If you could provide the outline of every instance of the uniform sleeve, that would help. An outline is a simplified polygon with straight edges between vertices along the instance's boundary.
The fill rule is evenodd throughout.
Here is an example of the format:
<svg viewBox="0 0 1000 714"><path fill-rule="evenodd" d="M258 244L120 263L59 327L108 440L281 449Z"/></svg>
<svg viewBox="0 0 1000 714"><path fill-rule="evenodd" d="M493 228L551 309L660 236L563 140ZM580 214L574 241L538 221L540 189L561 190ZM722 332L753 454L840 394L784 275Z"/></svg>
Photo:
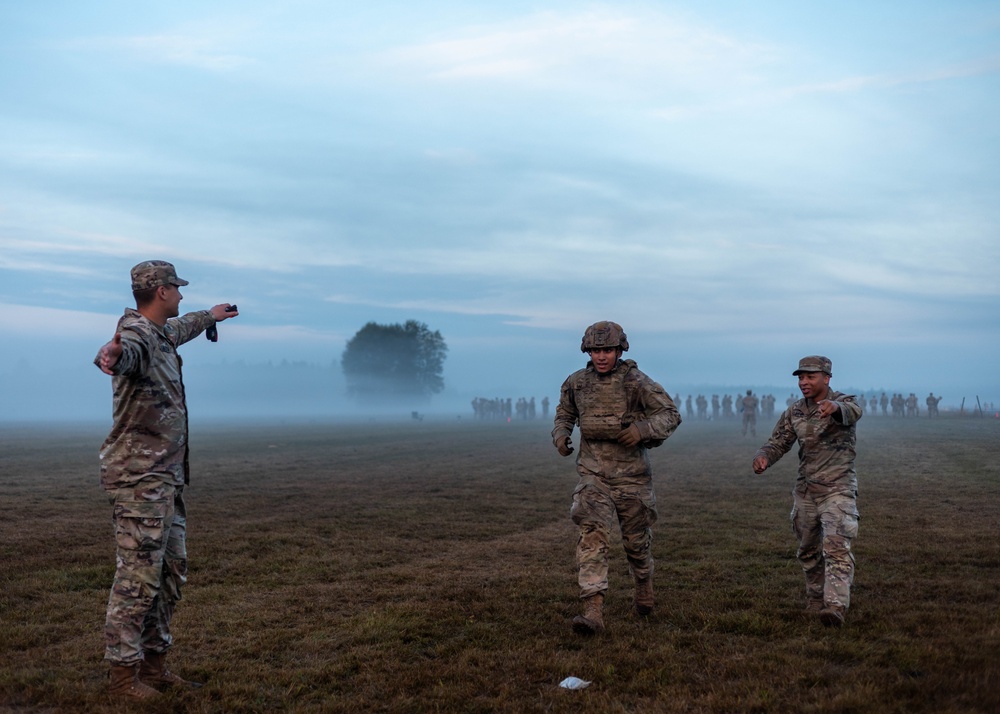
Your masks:
<svg viewBox="0 0 1000 714"><path fill-rule="evenodd" d="M659 442L654 445L659 445L673 433L681 422L681 417L674 402L661 385L654 381L648 379L642 392L642 409L645 417L635 422L644 442Z"/></svg>
<svg viewBox="0 0 1000 714"><path fill-rule="evenodd" d="M142 334L127 328L121 330L121 342L122 352L118 360L111 369L112 373L116 376L136 377L145 373L150 362L150 347L144 339ZM100 351L94 360L94 365L99 365L100 357Z"/></svg>
<svg viewBox="0 0 1000 714"><path fill-rule="evenodd" d="M187 342L198 336L205 330L217 322L209 310L202 310L189 313L177 318L171 318L168 323L174 335L174 345L178 346Z"/></svg>
<svg viewBox="0 0 1000 714"><path fill-rule="evenodd" d="M850 426L859 421L863 413L862 407L858 403L853 395L844 395L834 402L838 407L838 412L833 413L834 419L845 426Z"/></svg>
<svg viewBox="0 0 1000 714"><path fill-rule="evenodd" d="M766 457L770 465L776 463L782 456L788 452L796 441L797 437L791 422L791 408L784 411L778 421L767 443L760 447L754 455L754 460L759 456Z"/></svg>
<svg viewBox="0 0 1000 714"><path fill-rule="evenodd" d="M565 379L560 391L560 399L555 411L554 427L552 433L553 444L563 437L570 437L577 422L579 415L575 401L575 397L570 378Z"/></svg>

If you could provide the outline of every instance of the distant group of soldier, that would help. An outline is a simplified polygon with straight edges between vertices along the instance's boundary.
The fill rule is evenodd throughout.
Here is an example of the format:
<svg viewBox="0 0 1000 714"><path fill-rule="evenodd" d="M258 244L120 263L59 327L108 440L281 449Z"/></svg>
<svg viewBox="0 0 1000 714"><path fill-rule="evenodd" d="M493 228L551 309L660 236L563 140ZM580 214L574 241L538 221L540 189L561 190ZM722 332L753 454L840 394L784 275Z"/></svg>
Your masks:
<svg viewBox="0 0 1000 714"><path fill-rule="evenodd" d="M700 421L741 418L742 434L756 435L756 419L758 415L766 419L774 418L776 399L773 394L766 394L759 397L748 389L744 395L712 394L710 402L703 394L689 395L683 399L679 393L674 400L676 404L685 404L686 417ZM521 420L533 420L538 417L535 397L525 398L520 396L515 403L511 398L489 398L476 397L471 402L475 419L483 420L510 420L514 418ZM894 393L891 398L883 391L879 397L873 393L867 400L864 394L857 395L858 405L869 408L870 414L888 416L891 408L891 415L897 417L920 417L919 398L912 392L905 399L901 393ZM927 417L939 417L938 403L944 398L931 392L925 400ZM541 419L548 419L550 402L547 396L541 400ZM790 407L798 399L793 392L786 400L786 407Z"/></svg>
<svg viewBox="0 0 1000 714"><path fill-rule="evenodd" d="M536 400L533 396L529 398L519 397L515 404L511 398L495 398L491 399L479 397L474 398L471 403L475 419L483 420L510 420L515 417L520 420L532 420L537 418ZM541 418L548 419L550 402L548 397L544 397L541 401Z"/></svg>
<svg viewBox="0 0 1000 714"><path fill-rule="evenodd" d="M748 410L766 417L773 417L776 400L774 396L769 394L758 397L752 394L752 389L746 394L754 399L747 401L746 396L740 395L733 396L726 394L721 397L717 394L712 395L710 405L712 410L709 417L709 402L704 395L688 395L684 400L679 393L675 399L676 403L685 405L685 415L689 418L699 420L712 420L716 421L721 418L730 419L735 418L737 412L742 413Z"/></svg>
<svg viewBox="0 0 1000 714"><path fill-rule="evenodd" d="M912 391L907 398L900 393L893 393L891 398L883 391L879 397L873 393L866 401L864 394L858 394L858 402L863 406L867 406L872 415L890 416L890 408L892 417L920 417L920 411L919 398ZM944 398L930 393L925 400L928 417L933 418L939 416L938 404Z"/></svg>
<svg viewBox="0 0 1000 714"><path fill-rule="evenodd" d="M702 421L728 419L735 419L738 413L742 418L744 436L748 430L754 435L757 413L766 418L772 418L775 413L776 398L770 394L759 397L753 394L752 390L747 390L746 395L723 395L713 394L711 398L711 415L709 415L709 400L703 395L688 395L684 401L679 393L676 397L675 404L685 404L686 417ZM793 396L789 404L796 400Z"/></svg>
<svg viewBox="0 0 1000 714"><path fill-rule="evenodd" d="M741 418L742 434L754 434L757 415L769 419L774 418L776 400L773 394L758 396L748 389L746 394L734 396L713 394L710 401L703 395L688 395L683 400L679 393L675 399L676 405L684 404L686 417L701 421ZM857 396L858 404L874 415L881 414L887 417L890 413L896 417L920 417L920 400L912 391L907 398L900 393L894 393L891 398L883 391L880 397L873 393L868 400L863 393ZM927 417L939 417L938 403L944 398L931 392L925 400ZM790 394L786 401L786 407L792 406L798 399L795 394Z"/></svg>

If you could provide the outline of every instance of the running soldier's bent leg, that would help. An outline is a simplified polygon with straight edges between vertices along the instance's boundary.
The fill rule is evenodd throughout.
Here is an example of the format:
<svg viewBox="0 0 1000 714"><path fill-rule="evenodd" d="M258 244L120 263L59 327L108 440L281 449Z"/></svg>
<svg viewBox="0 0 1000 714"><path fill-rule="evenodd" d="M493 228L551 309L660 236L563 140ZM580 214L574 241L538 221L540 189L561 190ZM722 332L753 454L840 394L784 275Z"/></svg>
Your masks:
<svg viewBox="0 0 1000 714"><path fill-rule="evenodd" d="M656 503L651 479L648 475L639 483L626 489L615 489L615 501L624 549L629 563L629 568L635 580L646 580L653 575L654 564L651 552L652 534L652 526L657 519Z"/></svg>
<svg viewBox="0 0 1000 714"><path fill-rule="evenodd" d="M574 494L570 517L579 528L579 534L576 552L580 598L586 598L599 593L604 593L608 587L608 556L610 536L615 508L610 495L593 483L580 482Z"/></svg>

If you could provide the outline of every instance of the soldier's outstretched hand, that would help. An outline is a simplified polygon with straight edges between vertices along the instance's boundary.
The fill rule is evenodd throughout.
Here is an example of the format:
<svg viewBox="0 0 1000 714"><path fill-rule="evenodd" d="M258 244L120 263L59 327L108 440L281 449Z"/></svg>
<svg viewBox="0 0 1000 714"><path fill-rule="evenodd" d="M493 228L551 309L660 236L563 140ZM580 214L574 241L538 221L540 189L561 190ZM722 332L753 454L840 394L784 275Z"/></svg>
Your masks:
<svg viewBox="0 0 1000 714"><path fill-rule="evenodd" d="M816 403L821 417L829 417L839 410L839 405L835 402L828 400L822 400Z"/></svg>
<svg viewBox="0 0 1000 714"><path fill-rule="evenodd" d="M112 369L119 359L123 351L121 343L121 333L116 333L111 341L102 346L99 351L97 363L100 369L107 374L114 375Z"/></svg>
<svg viewBox="0 0 1000 714"><path fill-rule="evenodd" d="M753 469L755 474L760 474L764 472L768 467L769 463L768 459L764 456L757 456L753 461Z"/></svg>
<svg viewBox="0 0 1000 714"><path fill-rule="evenodd" d="M569 437L565 436L560 438L556 441L556 446L558 451L561 456L566 457L573 453L574 450L571 444Z"/></svg>
<svg viewBox="0 0 1000 714"><path fill-rule="evenodd" d="M223 303L212 307L209 311L215 319L218 322L238 316L239 314L238 310L234 309L232 305L228 303Z"/></svg>

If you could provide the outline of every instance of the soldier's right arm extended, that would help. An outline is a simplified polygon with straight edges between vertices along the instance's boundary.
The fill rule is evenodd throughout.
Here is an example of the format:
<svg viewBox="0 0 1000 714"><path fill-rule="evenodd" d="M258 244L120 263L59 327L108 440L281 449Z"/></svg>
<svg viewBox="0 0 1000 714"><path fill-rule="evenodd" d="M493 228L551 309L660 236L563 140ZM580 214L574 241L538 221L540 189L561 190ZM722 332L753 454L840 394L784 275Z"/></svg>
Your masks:
<svg viewBox="0 0 1000 714"><path fill-rule="evenodd" d="M117 376L126 375L136 375L144 373L149 361L149 349L140 336L131 330L126 329L118 332L111 341L102 347L94 361L94 363L106 373Z"/></svg>

